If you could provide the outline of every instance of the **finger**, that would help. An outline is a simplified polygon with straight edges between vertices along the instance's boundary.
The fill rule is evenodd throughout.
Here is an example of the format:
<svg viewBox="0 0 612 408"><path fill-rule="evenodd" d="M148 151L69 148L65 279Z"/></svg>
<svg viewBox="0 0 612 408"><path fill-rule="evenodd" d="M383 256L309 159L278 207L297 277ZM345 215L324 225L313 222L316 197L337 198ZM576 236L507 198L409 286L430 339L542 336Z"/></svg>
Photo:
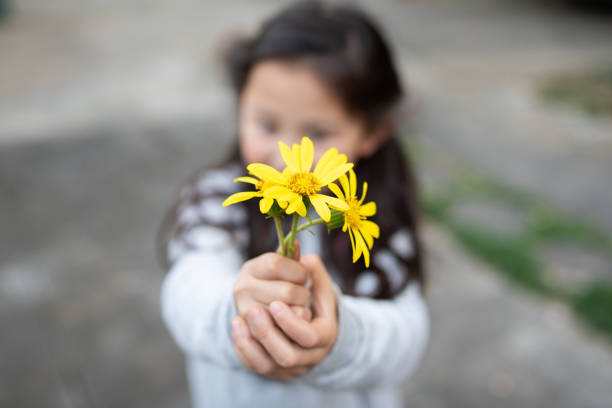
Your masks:
<svg viewBox="0 0 612 408"><path fill-rule="evenodd" d="M276 323L285 334L302 347L307 348L311 348L324 345L321 342L321 337L317 331L316 326L297 316L290 307L278 301L274 301L270 306L270 311Z"/></svg>
<svg viewBox="0 0 612 408"><path fill-rule="evenodd" d="M245 341L242 337L245 335L241 331L245 329L239 329L240 323L235 322L236 318L232 319L232 336L234 343L234 348L237 355L245 367L246 367L254 371L255 369L251 360L247 357L243 351L244 345L245 344L241 344Z"/></svg>
<svg viewBox="0 0 612 408"><path fill-rule="evenodd" d="M267 281L254 279L251 285L252 287L252 295L255 300L263 304L268 305L275 300L280 300L288 304L300 306L305 306L311 298L311 291L303 286L297 285L293 283L284 281Z"/></svg>
<svg viewBox="0 0 612 408"><path fill-rule="evenodd" d="M321 345L331 345L336 341L337 335L337 322L338 322L336 293L333 286L333 282L320 258L315 255L305 255L300 260L309 272L312 280L311 292L312 296L311 306L313 315L313 319L310 323L319 335L318 342Z"/></svg>
<svg viewBox="0 0 612 408"><path fill-rule="evenodd" d="M261 303L256 301L251 298L246 298L246 296L243 300L242 297L240 300L235 302L236 304L236 308L239 316L244 317L245 317L249 310L254 307L258 305L263 305L261 306L265 305Z"/></svg>
<svg viewBox="0 0 612 408"><path fill-rule="evenodd" d="M305 320L306 321L310 321L312 318L312 313L309 307L295 306L290 306L290 307L297 316Z"/></svg>
<svg viewBox="0 0 612 408"><path fill-rule="evenodd" d="M309 370L312 366L298 366L290 368L283 368L278 366L272 359L262 346L250 335L249 330L244 319L237 317L232 320L232 335L235 345L235 350L239 358L244 365L251 370L272 378L288 381L302 375Z"/></svg>
<svg viewBox="0 0 612 408"><path fill-rule="evenodd" d="M236 307L238 316L245 317L250 309L258 305L263 307L267 310L269 308L268 304L261 303L250 299L245 299L238 302ZM310 308L305 306L297 306L293 305L289 307L294 311L297 316L307 321L312 321L312 312Z"/></svg>
<svg viewBox="0 0 612 408"><path fill-rule="evenodd" d="M266 280L282 280L301 285L305 285L309 278L307 270L305 269L303 265L296 261L274 253L266 253L254 259L250 262L256 261L256 266L251 273L255 278Z"/></svg>
<svg viewBox="0 0 612 408"><path fill-rule="evenodd" d="M307 356L304 352L309 350L299 350L289 340L274 324L271 317L263 308L255 307L249 311L246 321L254 338L257 339L272 358L278 365L285 368L306 365L308 361L302 359Z"/></svg>
<svg viewBox="0 0 612 408"><path fill-rule="evenodd" d="M246 367L263 375L268 375L276 369L276 364L260 344L250 335L249 330L243 318L239 317L235 317L232 321L232 336L234 340L235 349L240 359Z"/></svg>
<svg viewBox="0 0 612 408"><path fill-rule="evenodd" d="M336 314L336 294L333 286L333 282L320 258L315 255L306 255L301 257L300 261L308 271L312 281L311 289L312 299L312 310L315 317L335 318Z"/></svg>

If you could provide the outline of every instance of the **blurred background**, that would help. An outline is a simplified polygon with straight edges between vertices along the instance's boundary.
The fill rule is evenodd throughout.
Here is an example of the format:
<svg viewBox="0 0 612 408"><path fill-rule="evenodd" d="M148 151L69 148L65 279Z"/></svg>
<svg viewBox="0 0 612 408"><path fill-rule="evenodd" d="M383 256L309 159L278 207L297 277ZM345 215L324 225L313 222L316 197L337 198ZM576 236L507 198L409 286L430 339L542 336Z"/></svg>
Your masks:
<svg viewBox="0 0 612 408"><path fill-rule="evenodd" d="M386 30L410 93L409 117L401 133L421 177L430 280L427 294L433 322L431 344L419 370L404 386L409 407L611 407L612 395L612 20L610 1L483 0L381 0L361 3ZM0 407L188 407L189 401L182 354L167 333L159 313L159 288L165 272L156 262L154 238L159 224L183 180L196 169L223 155L235 131L233 100L218 64L218 48L236 33L248 33L287 2L268 0L220 2L196 0L0 0Z"/></svg>

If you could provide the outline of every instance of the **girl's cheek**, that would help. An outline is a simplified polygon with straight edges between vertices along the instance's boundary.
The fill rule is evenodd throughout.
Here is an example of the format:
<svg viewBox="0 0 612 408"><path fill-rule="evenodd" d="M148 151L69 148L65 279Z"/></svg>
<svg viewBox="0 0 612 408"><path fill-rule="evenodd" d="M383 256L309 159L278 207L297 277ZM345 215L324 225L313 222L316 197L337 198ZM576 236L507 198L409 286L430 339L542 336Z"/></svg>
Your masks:
<svg viewBox="0 0 612 408"><path fill-rule="evenodd" d="M316 160L321 157L324 152L331 148L335 148L341 153L347 155L347 162L354 162L359 159L357 152L358 148L358 141L349 139L349 138L337 136L330 138L323 143L318 144L320 145L315 145L315 156Z"/></svg>
<svg viewBox="0 0 612 408"><path fill-rule="evenodd" d="M250 123L247 121L241 124L239 132L240 132L239 137L240 150L242 157L243 161L248 164L250 163L257 162L261 159L261 152L258 151L257 146L257 140L258 136L256 131Z"/></svg>
<svg viewBox="0 0 612 408"><path fill-rule="evenodd" d="M242 131L240 139L240 144L242 157L245 163L262 163L269 164L270 156L269 142L267 142L266 137L260 134L256 129L247 126Z"/></svg>
<svg viewBox="0 0 612 408"><path fill-rule="evenodd" d="M247 141L241 144L241 152L243 160L246 164L255 163L265 163L265 158L263 153L258 149L257 145Z"/></svg>

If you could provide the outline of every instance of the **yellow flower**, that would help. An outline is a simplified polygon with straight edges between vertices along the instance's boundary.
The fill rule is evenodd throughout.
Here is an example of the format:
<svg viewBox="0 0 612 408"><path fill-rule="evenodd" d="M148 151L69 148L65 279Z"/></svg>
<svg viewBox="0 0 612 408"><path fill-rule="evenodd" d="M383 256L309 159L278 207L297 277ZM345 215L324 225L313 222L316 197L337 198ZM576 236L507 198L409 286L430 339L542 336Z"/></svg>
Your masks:
<svg viewBox="0 0 612 408"><path fill-rule="evenodd" d="M238 181L253 184L257 190L253 191L240 192L230 195L222 204L224 207L235 203L244 201L256 197L262 197L259 203L260 210L263 214L267 214L274 202L274 199L269 197L264 197L264 191L268 188L274 185L274 183L269 182L250 177L239 177L233 180L238 183ZM281 208L285 208L287 205L286 201L277 200Z"/></svg>
<svg viewBox="0 0 612 408"><path fill-rule="evenodd" d="M344 215L344 223L342 230L346 232L348 228L353 252L353 262L356 262L359 257L363 254L366 267L369 267L370 255L369 251L372 247L374 238L379 238L379 228L377 224L365 218L376 214L376 204L372 201L362 206L367 190L367 182L363 183L362 197L358 200L356 194L357 185L355 172L351 169L349 172L349 177L342 175L339 179L341 185L344 192L335 184L330 184L329 188L340 199L347 203L348 209L342 211Z"/></svg>
<svg viewBox="0 0 612 408"><path fill-rule="evenodd" d="M289 202L285 213L290 214L296 212L301 216L305 217L307 212L304 199L308 199L316 211L323 220L329 221L331 214L329 207L347 211L348 207L344 201L319 193L323 188L337 179L353 167L353 163L346 163L347 159L346 155L338 153L337 149L333 148L324 153L312 172L310 172L314 157L314 146L309 138L303 137L300 145L294 144L291 150L284 142L279 142L279 147L284 161L287 167L282 173L267 165L258 163L253 163L247 166L249 172L262 180L276 184L270 188L266 188L263 194L264 198L273 198L277 200Z"/></svg>

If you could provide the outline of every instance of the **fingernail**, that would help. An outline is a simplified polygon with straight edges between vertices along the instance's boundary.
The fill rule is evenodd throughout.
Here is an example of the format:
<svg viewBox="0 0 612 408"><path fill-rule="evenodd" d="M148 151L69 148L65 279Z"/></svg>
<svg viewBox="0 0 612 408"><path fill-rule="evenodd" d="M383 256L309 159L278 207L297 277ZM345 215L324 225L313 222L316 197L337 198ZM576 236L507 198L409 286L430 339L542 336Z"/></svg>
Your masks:
<svg viewBox="0 0 612 408"><path fill-rule="evenodd" d="M270 309L274 315L280 315L284 310L284 306L279 302L275 301L270 304Z"/></svg>
<svg viewBox="0 0 612 408"><path fill-rule="evenodd" d="M258 322L261 318L261 312L259 309L255 308L249 311L249 314L251 318L252 319L256 322Z"/></svg>

